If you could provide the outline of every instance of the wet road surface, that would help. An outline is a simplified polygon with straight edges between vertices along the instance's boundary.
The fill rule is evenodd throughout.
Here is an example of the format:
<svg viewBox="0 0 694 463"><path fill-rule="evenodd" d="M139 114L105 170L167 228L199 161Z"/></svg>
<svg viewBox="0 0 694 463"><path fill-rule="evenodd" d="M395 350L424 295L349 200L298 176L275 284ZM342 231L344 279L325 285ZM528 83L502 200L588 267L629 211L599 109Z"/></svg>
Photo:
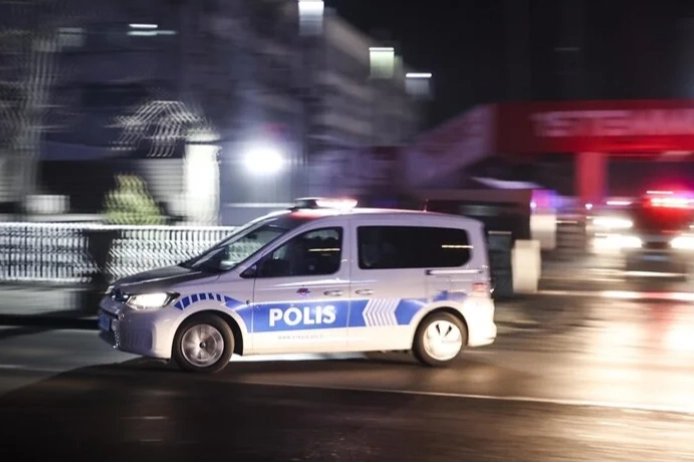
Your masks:
<svg viewBox="0 0 694 463"><path fill-rule="evenodd" d="M500 336L496 345L466 353L452 368L442 370L422 368L403 355L386 355L327 357L291 357L235 361L218 377L187 375L168 365L112 351L89 331L32 329L5 327L0 330L0 444L5 458L126 460L130 459L209 460L236 459L335 460L694 460L694 321L694 305L670 300L627 300L607 294L600 297L546 296L499 305Z"/></svg>

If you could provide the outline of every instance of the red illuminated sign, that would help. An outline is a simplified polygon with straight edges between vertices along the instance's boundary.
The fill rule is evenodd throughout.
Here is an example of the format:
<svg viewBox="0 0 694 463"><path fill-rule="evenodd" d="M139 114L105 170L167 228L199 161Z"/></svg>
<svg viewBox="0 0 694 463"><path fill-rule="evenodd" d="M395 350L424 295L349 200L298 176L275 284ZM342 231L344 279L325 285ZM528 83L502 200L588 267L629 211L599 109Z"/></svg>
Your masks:
<svg viewBox="0 0 694 463"><path fill-rule="evenodd" d="M614 137L637 136L688 135L694 135L694 110L641 110L629 111L623 110L599 111L559 111L533 114L535 125L535 135L542 137L560 138L575 137Z"/></svg>
<svg viewBox="0 0 694 463"><path fill-rule="evenodd" d="M626 101L519 104L501 105L497 122L497 151L523 154L592 152L636 154L643 153L647 154L669 152L694 151L694 101Z"/></svg>

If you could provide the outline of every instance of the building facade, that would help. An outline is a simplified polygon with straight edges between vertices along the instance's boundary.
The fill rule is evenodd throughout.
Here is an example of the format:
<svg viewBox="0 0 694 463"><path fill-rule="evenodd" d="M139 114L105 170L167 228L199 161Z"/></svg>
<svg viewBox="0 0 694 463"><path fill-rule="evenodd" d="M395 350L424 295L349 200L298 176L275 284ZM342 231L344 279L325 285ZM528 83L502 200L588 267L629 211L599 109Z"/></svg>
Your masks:
<svg viewBox="0 0 694 463"><path fill-rule="evenodd" d="M372 50L389 47L362 33L341 18L333 11L327 10L324 19L323 35L313 43L313 61L310 80L315 93L309 124L312 159L310 190L315 195L351 193L359 189L360 179L353 176L361 173L349 168L353 163L353 158L362 157L374 146L400 146L412 141L419 129L422 111L422 102L408 92L406 75L408 70L394 54L392 64L392 72L384 76L374 76ZM352 175L348 177L339 174L348 170L352 171ZM368 178L368 168L365 164L363 175Z"/></svg>
<svg viewBox="0 0 694 463"><path fill-rule="evenodd" d="M370 48L379 45L327 10L322 18L322 34L309 37L300 35L300 9L297 0L200 0L195 2L122 0L114 1L61 0L27 29L51 44L39 58L52 64L38 85L45 115L32 126L37 145L23 148L36 154L38 178L32 194L68 196L71 212L99 214L104 195L113 187L118 173L139 174L167 214L182 217L186 222L235 225L285 205L300 196L338 193L333 178L350 154L374 145L397 145L409 141L417 131L417 104L406 92L404 69L399 63L391 79L370 79ZM31 70L16 68L12 76L18 83L32 81ZM4 147L0 159L10 159L13 147ZM34 94L19 95L18 101L37 100ZM1 20L3 30L12 27ZM4 175L6 187L12 175Z"/></svg>

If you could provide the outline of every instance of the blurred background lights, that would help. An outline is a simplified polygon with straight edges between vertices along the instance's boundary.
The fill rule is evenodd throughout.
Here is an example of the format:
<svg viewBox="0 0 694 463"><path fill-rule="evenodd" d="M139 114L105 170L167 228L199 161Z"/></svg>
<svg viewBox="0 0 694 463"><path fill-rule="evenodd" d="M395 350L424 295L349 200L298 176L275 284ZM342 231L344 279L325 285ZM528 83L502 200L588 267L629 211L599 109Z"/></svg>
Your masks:
<svg viewBox="0 0 694 463"><path fill-rule="evenodd" d="M306 36L319 35L323 32L323 21L325 6L323 0L299 0L298 2L300 21L300 34Z"/></svg>
<svg viewBox="0 0 694 463"><path fill-rule="evenodd" d="M429 99L432 95L431 85L432 73L424 72L409 72L405 74L406 79L405 83L408 94L421 99Z"/></svg>
<svg viewBox="0 0 694 463"><path fill-rule="evenodd" d="M372 47L369 49L370 57L371 78L385 79L390 78L394 75L395 63L395 49L391 47Z"/></svg>
<svg viewBox="0 0 694 463"><path fill-rule="evenodd" d="M260 176L276 174L282 170L285 164L285 159L283 154L277 147L270 145L253 145L248 148L244 154L243 161L249 173Z"/></svg>

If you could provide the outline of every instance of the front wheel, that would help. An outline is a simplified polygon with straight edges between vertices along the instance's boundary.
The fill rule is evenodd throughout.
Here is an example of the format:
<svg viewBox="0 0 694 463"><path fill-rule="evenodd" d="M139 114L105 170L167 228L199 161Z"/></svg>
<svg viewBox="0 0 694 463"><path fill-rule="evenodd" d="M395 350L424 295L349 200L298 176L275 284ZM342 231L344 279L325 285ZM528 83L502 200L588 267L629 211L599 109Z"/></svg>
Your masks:
<svg viewBox="0 0 694 463"><path fill-rule="evenodd" d="M459 355L467 341L467 330L462 322L454 316L444 311L427 316L420 324L415 335L413 350L416 358L422 363L429 366L446 366Z"/></svg>
<svg viewBox="0 0 694 463"><path fill-rule="evenodd" d="M174 340L173 353L174 359L181 368L187 371L212 374L223 370L230 361L234 348L234 339L232 331L226 322L216 315L201 315L185 321L178 330Z"/></svg>

